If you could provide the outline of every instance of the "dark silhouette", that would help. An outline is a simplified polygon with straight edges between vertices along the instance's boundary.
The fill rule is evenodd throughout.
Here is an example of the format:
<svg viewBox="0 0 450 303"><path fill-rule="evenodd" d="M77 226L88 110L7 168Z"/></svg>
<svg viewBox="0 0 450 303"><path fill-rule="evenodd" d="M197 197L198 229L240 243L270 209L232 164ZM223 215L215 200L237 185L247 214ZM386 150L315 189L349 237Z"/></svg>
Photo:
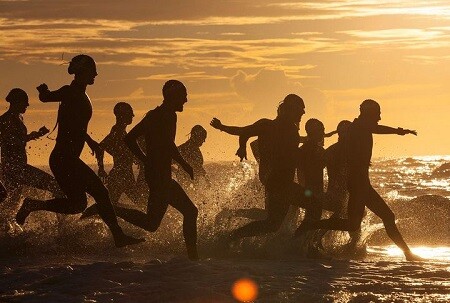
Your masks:
<svg viewBox="0 0 450 303"><path fill-rule="evenodd" d="M108 175L104 169L103 156L98 157L99 176L106 181L106 186L108 190L112 204L117 205L122 194L126 194L131 201L137 204L141 197L139 188L137 186L133 171L133 165L137 160L126 145L124 139L127 133L125 128L132 123L134 115L132 107L128 103L120 102L115 105L113 112L116 118L116 122L109 133L100 143L100 148L113 156L113 166ZM84 218L97 214L97 210L96 203L86 209L81 217Z"/></svg>
<svg viewBox="0 0 450 303"><path fill-rule="evenodd" d="M395 216L387 204L373 188L370 183L369 174L369 169L373 145L373 134L396 134L401 135L412 134L416 135L416 132L408 129L398 128L392 128L387 126L377 125L381 118L381 112L379 104L373 100L369 99L363 102L360 107L360 114L351 125L349 130L348 145L348 167L349 171L348 180L349 199L348 206L348 219L334 218L317 221L303 221L297 230L295 235L300 235L309 230L318 229L354 231L359 229L364 214L365 206L366 206L382 219L387 233L393 241L404 253L407 260L416 260L420 258L413 254L404 240L397 227L395 221Z"/></svg>
<svg viewBox="0 0 450 303"><path fill-rule="evenodd" d="M349 195L347 183L348 177L348 150L347 146L348 142L348 133L351 122L347 120L343 120L337 125L338 138L338 142L332 145L325 150L325 160L328 178L328 183L327 190L321 198L323 209L334 212L333 213L330 218L342 218L347 216L348 202ZM354 231L349 231L350 241L347 246L347 251L354 251L357 247L358 242L361 237L361 225L360 228ZM327 230L321 230L319 234L320 239L324 236Z"/></svg>
<svg viewBox="0 0 450 303"><path fill-rule="evenodd" d="M182 157L190 164L193 169L195 177L193 181L194 189L198 184L201 178L203 178L209 183L206 172L203 166L204 162L203 156L200 148L206 140L207 135L207 131L200 125L195 125L191 130L189 139L184 143L177 147ZM183 170L177 169L175 173L178 182L186 188L188 188L192 183L190 176Z"/></svg>
<svg viewBox="0 0 450 303"><path fill-rule="evenodd" d="M54 178L49 174L37 168L27 164L26 145L28 141L38 139L50 131L44 126L37 131L29 133L23 121L23 115L29 105L28 96L25 91L19 88L13 88L7 96L6 100L10 105L8 110L4 114L0 116L0 135L1 157L1 163L6 189L9 194L12 204L15 208L19 201L23 186L28 186L51 192L54 197L62 197L63 194Z"/></svg>
<svg viewBox="0 0 450 303"><path fill-rule="evenodd" d="M298 95L290 94L281 103L278 108L278 115L274 120L262 119L251 125L240 127L223 125L220 120L214 118L211 123L213 127L232 135L240 136L240 143L245 142L251 137L258 136L258 141L260 160L259 178L265 188L267 211L267 219L252 222L238 229L232 233L230 240L235 240L239 238L259 235L277 231L280 227L291 204L312 209L312 196L305 195L305 189L294 181L296 162L296 154L300 139L298 132L300 119L306 110L303 101ZM241 144L237 154L242 158L245 153L245 147Z"/></svg>
<svg viewBox="0 0 450 303"><path fill-rule="evenodd" d="M307 195L319 196L323 194L324 188L324 177L323 170L325 166L325 151L323 147L324 143L325 131L323 123L316 119L309 119L305 125L307 136L305 141L298 151L298 158L297 175L300 184L304 186ZM318 220L320 219L322 213L322 209L319 198L315 202L313 211L307 209L305 213L305 219Z"/></svg>
<svg viewBox="0 0 450 303"><path fill-rule="evenodd" d="M231 210L225 209L216 217L219 219L226 216L229 217L234 216L241 217L245 217L251 219L258 220L262 220L267 217L267 199L265 199L265 209L253 207L253 208ZM239 140L240 145L236 153L237 156L239 156L241 161L247 158L246 144L249 138L241 136ZM258 138L250 143L251 150L259 166L261 166L260 159L260 153L259 149ZM290 212L291 215L287 216L286 221L291 222L297 218L297 212ZM300 140L299 142L302 143L306 142L308 138L307 136L299 136ZM332 131L332 132L325 134L324 137L330 137L336 133L336 131ZM253 180L249 182L249 186L254 186L255 182ZM304 182L302 185L304 186Z"/></svg>
<svg viewBox="0 0 450 303"><path fill-rule="evenodd" d="M92 114L92 104L86 93L86 85L92 85L97 74L95 61L87 55L77 55L71 61L68 68L68 73L74 75L74 79L70 85L66 85L55 91L50 91L45 83L38 86L39 97L42 102L61 102L58 112L58 133L55 146L50 157L50 167L57 181L67 198L57 198L50 200L42 201L26 198L16 216L17 223L23 224L30 213L34 211L43 210L66 214L75 214L83 212L87 205L86 193L90 194L95 200L100 215L111 231L117 247L139 243L144 239L138 239L125 235L118 223L107 190L99 178L79 157L86 142L96 155L101 155L101 147L87 133L88 124Z"/></svg>
<svg viewBox="0 0 450 303"><path fill-rule="evenodd" d="M125 138L126 143L135 156L145 164L145 175L149 190L148 208L146 213L136 210L120 207L116 208L118 216L127 221L150 232L156 231L159 227L169 205L178 210L183 216L183 233L187 249L188 257L193 260L198 259L197 246L197 220L198 210L179 184L171 176L171 164L174 159L189 175L193 180L194 176L192 167L181 156L174 142L176 133L177 112L183 112L183 106L187 101L187 92L185 87L179 80L168 80L163 87L163 95L164 99L161 105L148 112L144 119L131 130ZM140 136L145 136L146 155L141 149L137 141Z"/></svg>
<svg viewBox="0 0 450 303"><path fill-rule="evenodd" d="M348 173L348 134L351 122L347 120L343 120L337 125L338 138L338 142L328 147L325 151L325 161L328 178L328 184L326 192L323 199L323 208L330 211L333 211L335 215L340 214L346 214L348 198L348 189L347 185Z"/></svg>

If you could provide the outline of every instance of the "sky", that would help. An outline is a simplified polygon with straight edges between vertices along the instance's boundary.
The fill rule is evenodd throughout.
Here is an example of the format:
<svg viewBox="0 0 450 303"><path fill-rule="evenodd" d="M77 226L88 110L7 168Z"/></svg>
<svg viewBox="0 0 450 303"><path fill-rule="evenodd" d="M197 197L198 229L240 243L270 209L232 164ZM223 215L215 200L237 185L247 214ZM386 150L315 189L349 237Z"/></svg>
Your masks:
<svg viewBox="0 0 450 303"><path fill-rule="evenodd" d="M96 61L99 75L88 91L95 111L88 130L94 139L101 140L114 124L113 107L119 101L129 102L135 110L135 123L162 101L161 88L168 79L178 79L187 86L189 102L178 116L177 145L187 140L190 129L196 124L202 124L208 131L208 137L202 149L206 161L234 160L238 139L209 127L209 122L215 116L227 125L248 125L263 117L275 118L277 105L288 93L296 93L304 99L307 111L300 124L300 134L305 136L304 123L310 118L319 118L325 125L326 131L334 130L342 119L353 120L359 114L359 104L369 97L380 102L382 113L381 124L418 130L418 136L376 135L374 157L387 157L450 154L450 140L446 134L450 129L450 1L419 0L409 1L390 0L284 1L140 0L133 1L99 0L95 1L35 0L0 0L0 98L4 98L11 88L18 87L25 89L30 96L30 106L23 118L30 132L44 125L51 129L56 122L57 104L43 104L38 101L35 87L46 82L51 90L72 82L67 72L67 62L78 53L90 54ZM55 141L46 138L28 143L29 163L46 164ZM95 161L86 149L83 158L89 162ZM6 111L8 103L0 101L0 110ZM337 141L335 137L326 140L326 146Z"/></svg>

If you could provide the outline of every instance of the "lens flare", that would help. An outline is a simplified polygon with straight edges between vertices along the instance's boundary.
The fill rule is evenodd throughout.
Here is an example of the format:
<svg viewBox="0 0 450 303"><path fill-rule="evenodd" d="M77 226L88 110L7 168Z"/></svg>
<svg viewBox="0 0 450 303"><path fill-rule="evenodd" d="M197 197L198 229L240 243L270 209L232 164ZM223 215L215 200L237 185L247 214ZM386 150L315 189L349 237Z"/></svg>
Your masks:
<svg viewBox="0 0 450 303"><path fill-rule="evenodd" d="M256 283L252 280L247 278L243 278L238 280L233 284L232 289L232 293L235 299L241 302L250 302L255 301L258 295L258 287Z"/></svg>

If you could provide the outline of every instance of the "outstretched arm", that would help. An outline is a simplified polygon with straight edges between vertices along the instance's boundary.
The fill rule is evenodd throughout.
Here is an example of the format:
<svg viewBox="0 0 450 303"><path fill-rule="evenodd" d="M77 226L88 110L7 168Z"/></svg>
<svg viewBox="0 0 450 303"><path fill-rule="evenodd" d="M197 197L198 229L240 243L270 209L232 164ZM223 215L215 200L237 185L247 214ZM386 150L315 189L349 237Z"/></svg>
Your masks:
<svg viewBox="0 0 450 303"><path fill-rule="evenodd" d="M254 123L254 124L242 127L234 126L229 126L222 124L220 120L216 118L213 118L210 124L213 127L217 129L225 132L232 135L241 136L251 138L249 137L258 136L262 131L263 126L264 128L264 123L265 119L262 119Z"/></svg>
<svg viewBox="0 0 450 303"><path fill-rule="evenodd" d="M398 127L400 128L394 128L387 126L381 125L377 125L372 132L374 134L394 134L401 135L412 134L417 136L417 132L414 130L405 129Z"/></svg>
<svg viewBox="0 0 450 303"><path fill-rule="evenodd" d="M328 133L327 133L323 136L326 138L328 138L338 133L338 131L336 130L333 131Z"/></svg>
<svg viewBox="0 0 450 303"><path fill-rule="evenodd" d="M132 129L130 131L125 137L124 139L125 143L127 146L136 157L137 158L144 163L146 163L146 156L140 147L138 143L138 139L139 137L144 135L145 134L145 130L147 127L147 119L145 118L140 122Z"/></svg>
<svg viewBox="0 0 450 303"><path fill-rule="evenodd" d="M62 101L64 94L65 89L66 91L66 86L64 86L59 89L55 91L51 91L49 90L47 85L45 83L40 85L36 88L39 92L39 97L40 101L45 103L48 102L58 102Z"/></svg>

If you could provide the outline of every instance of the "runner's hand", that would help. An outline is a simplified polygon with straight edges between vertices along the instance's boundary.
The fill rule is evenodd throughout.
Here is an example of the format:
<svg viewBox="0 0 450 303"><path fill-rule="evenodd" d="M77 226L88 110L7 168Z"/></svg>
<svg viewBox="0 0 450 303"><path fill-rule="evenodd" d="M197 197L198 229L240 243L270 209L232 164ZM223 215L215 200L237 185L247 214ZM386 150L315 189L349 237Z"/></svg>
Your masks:
<svg viewBox="0 0 450 303"><path fill-rule="evenodd" d="M245 158L245 160L249 160L247 158L247 151L245 147L239 147L235 155L237 155L240 159L241 163Z"/></svg>
<svg viewBox="0 0 450 303"><path fill-rule="evenodd" d="M49 90L47 85L44 83L40 85L36 88L39 92L40 93L41 93L45 92Z"/></svg>
<svg viewBox="0 0 450 303"><path fill-rule="evenodd" d="M214 128L219 129L217 130L221 130L221 129L223 125L219 119L215 118L214 117L210 123L210 125Z"/></svg>

